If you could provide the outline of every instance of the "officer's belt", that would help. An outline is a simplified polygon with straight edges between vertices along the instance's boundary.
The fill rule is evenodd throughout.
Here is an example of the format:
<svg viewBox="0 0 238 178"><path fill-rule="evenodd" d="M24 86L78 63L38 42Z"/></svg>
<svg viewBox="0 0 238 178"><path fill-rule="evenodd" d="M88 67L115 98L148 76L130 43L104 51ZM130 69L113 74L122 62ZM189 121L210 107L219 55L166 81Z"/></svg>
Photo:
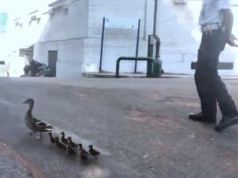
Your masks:
<svg viewBox="0 0 238 178"><path fill-rule="evenodd" d="M213 23L215 24L210 24L202 25L201 28L202 33L203 32L207 32L213 30L218 30L220 27L221 26L217 23Z"/></svg>

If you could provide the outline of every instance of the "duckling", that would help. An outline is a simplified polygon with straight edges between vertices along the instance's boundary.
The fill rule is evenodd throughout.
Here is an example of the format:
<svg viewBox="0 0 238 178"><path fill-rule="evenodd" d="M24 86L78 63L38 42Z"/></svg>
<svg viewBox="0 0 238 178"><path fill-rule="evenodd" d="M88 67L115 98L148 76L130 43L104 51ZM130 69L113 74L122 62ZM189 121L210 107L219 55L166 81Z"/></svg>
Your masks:
<svg viewBox="0 0 238 178"><path fill-rule="evenodd" d="M26 113L25 116L25 123L28 128L32 130L35 135L38 131L40 134L40 138L42 141L42 132L47 132L53 129L53 127L47 123L40 120L36 118L32 115L32 111L34 106L34 100L31 98L28 99L22 103L27 104L29 104L29 108Z"/></svg>
<svg viewBox="0 0 238 178"><path fill-rule="evenodd" d="M94 145L89 145L89 153L94 157L97 159L97 158L100 154L100 152L94 149L93 146Z"/></svg>
<svg viewBox="0 0 238 178"><path fill-rule="evenodd" d="M77 154L75 148L74 150L71 146L67 145L66 150L66 154L71 155L76 155Z"/></svg>
<svg viewBox="0 0 238 178"><path fill-rule="evenodd" d="M57 135L55 138L55 144L57 148L61 149L66 151L67 149L67 145L64 144L59 141L59 137Z"/></svg>
<svg viewBox="0 0 238 178"><path fill-rule="evenodd" d="M67 144L67 139L65 137L65 133L63 132L59 133L63 136L61 136L61 141L65 144Z"/></svg>
<svg viewBox="0 0 238 178"><path fill-rule="evenodd" d="M87 161L88 159L89 154L83 147L81 143L77 145L79 146L78 147L79 155L82 161Z"/></svg>
<svg viewBox="0 0 238 178"><path fill-rule="evenodd" d="M68 137L67 140L67 142L72 146L70 147L77 148L78 145L72 141L72 137Z"/></svg>
<svg viewBox="0 0 238 178"><path fill-rule="evenodd" d="M47 133L49 134L51 144L55 144L56 142L56 140L53 136L52 132Z"/></svg>
<svg viewBox="0 0 238 178"><path fill-rule="evenodd" d="M76 155L76 151L77 147L74 147L72 143L71 139L67 139L67 146L66 153L72 155Z"/></svg>

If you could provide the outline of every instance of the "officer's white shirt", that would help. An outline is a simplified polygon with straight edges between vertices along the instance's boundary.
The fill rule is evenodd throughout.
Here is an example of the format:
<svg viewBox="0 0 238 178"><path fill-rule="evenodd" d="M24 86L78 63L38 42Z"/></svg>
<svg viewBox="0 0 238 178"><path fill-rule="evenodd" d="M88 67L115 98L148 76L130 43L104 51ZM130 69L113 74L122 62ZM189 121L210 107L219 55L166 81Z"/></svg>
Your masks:
<svg viewBox="0 0 238 178"><path fill-rule="evenodd" d="M214 24L216 23L221 24L222 22L222 17L220 13L218 12L222 9L230 9L230 0L203 0L203 4L199 20L199 24L201 25Z"/></svg>

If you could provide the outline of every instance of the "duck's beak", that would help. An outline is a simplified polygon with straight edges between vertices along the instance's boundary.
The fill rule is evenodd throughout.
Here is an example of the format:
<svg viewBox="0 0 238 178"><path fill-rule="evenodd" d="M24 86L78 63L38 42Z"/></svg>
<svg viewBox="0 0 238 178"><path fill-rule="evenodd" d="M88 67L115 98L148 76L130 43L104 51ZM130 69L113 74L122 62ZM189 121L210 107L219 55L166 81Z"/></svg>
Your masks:
<svg viewBox="0 0 238 178"><path fill-rule="evenodd" d="M27 100L22 102L23 104L27 104Z"/></svg>

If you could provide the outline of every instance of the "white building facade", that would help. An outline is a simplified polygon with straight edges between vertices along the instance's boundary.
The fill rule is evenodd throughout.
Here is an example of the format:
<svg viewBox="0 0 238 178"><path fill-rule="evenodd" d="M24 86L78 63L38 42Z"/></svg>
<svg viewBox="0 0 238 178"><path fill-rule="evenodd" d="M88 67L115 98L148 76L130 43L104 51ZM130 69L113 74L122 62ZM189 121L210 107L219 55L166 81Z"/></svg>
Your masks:
<svg viewBox="0 0 238 178"><path fill-rule="evenodd" d="M50 6L51 8L48 15L49 19L38 42L34 46L34 59L47 63L49 50L53 50L58 51L57 70L57 77L77 77L86 72L98 72L99 68L101 48L103 17L107 18L111 20L120 19L127 21L133 20L136 22L141 19L140 47L139 54L141 56L147 56L147 34L152 33L153 9L153 0L151 0L150 9L148 9L147 1L141 0L132 5L131 1L124 0L120 1L115 0L111 1L99 0L67 0L63 1L57 1ZM132 29L128 28L116 28L105 28L105 32L102 59L102 70L108 72L115 72L117 58L121 56L135 56L136 46L137 28ZM134 68L134 62L129 62L122 65L122 70L125 72L131 72ZM142 71L145 72L146 68L144 63L138 66L138 71Z"/></svg>
<svg viewBox="0 0 238 178"><path fill-rule="evenodd" d="M117 19L121 19L121 24L116 23L115 28L106 28L105 31L102 59L102 70L106 72L115 72L116 64L116 60L121 56L135 56L136 46L137 28L129 28L119 27L131 22L136 22L140 19L141 21L139 51L139 56L147 56L147 47L148 35L153 33L153 24L154 0L89 0L43 0L40 8L34 7L32 11L18 17L14 17L10 23L8 34L8 41L14 41L14 45L10 46L15 55L11 54L11 58L17 57L19 48L26 48L33 45L33 58L37 61L48 64L53 62L48 57L53 55L56 59L55 63L56 67L56 76L60 78L77 78L86 72L99 72L101 48L102 26L104 17L112 21ZM187 0L185 4L175 4L173 0L160 0L158 6L158 16L157 33L161 39L161 58L163 62L163 68L165 72L172 73L192 74L194 72L190 68L190 63L196 60L196 55L200 40L200 36L199 27L197 22L201 1L191 1ZM236 62L236 52L228 48L221 59L223 61L235 62L235 69L231 71L225 71L224 74L229 75L237 75ZM25 62L18 62L24 60L22 57L16 60L12 60L10 67L21 72L14 72L18 75L21 73ZM122 72L134 72L134 62L124 62L121 68ZM138 68L138 72L146 72L146 64L143 62L139 62ZM236 13L234 18L238 19ZM236 23L234 28L238 29Z"/></svg>

